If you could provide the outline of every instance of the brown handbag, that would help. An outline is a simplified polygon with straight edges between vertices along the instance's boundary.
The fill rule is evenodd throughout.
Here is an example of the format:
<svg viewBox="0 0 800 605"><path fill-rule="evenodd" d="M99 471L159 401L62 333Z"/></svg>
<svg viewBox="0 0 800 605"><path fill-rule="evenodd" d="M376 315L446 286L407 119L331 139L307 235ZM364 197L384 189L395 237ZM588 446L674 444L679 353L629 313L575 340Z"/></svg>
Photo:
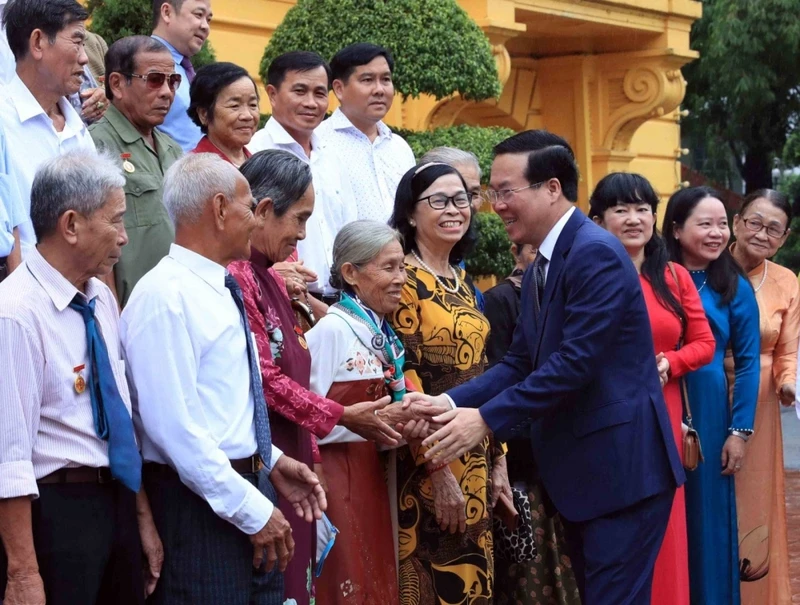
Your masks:
<svg viewBox="0 0 800 605"><path fill-rule="evenodd" d="M683 438L683 464L685 469L692 471L698 467L699 463L704 460L699 436L698 432L694 429L686 381L684 377L680 378L681 396L683 408L688 429ZM684 339L686 326L682 321L682 329L676 350L680 350L684 343ZM668 262L668 266L674 280L680 291L680 284L673 266L672 262Z"/></svg>

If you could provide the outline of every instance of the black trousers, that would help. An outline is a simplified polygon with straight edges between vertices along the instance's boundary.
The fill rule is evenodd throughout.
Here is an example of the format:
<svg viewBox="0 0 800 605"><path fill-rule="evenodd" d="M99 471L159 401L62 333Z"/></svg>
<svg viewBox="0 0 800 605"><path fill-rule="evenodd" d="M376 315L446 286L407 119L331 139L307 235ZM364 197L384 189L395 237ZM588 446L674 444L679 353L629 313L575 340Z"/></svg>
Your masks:
<svg viewBox="0 0 800 605"><path fill-rule="evenodd" d="M275 568L270 572L253 569L253 548L247 535L215 514L208 503L184 485L177 474L158 465L145 464L143 474L144 483L149 498L155 522L164 546L165 558L160 579L154 593L147 602L156 605L282 605L284 598L283 575ZM277 495L263 471L259 478L254 474L243 475L277 506Z"/></svg>
<svg viewBox="0 0 800 605"><path fill-rule="evenodd" d="M87 483L39 485L40 497L31 503L34 545L48 605L141 605L145 602L142 570L142 554L136 515L135 495L116 481L107 484ZM5 594L7 571L5 552L0 548L0 596Z"/></svg>
<svg viewBox="0 0 800 605"><path fill-rule="evenodd" d="M671 489L627 508L596 519L578 523L569 521L562 516L568 550L572 561L583 605L650 605L654 565L662 543L671 511L675 490Z"/></svg>

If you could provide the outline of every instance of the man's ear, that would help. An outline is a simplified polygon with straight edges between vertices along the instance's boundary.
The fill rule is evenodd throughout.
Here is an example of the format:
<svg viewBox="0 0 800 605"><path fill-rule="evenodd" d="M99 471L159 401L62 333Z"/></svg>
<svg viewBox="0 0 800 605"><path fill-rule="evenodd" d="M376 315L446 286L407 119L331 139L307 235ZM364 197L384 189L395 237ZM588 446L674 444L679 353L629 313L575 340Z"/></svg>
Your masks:
<svg viewBox="0 0 800 605"><path fill-rule="evenodd" d="M65 241L71 245L75 245L78 240L78 233L80 229L79 222L82 217L77 211L70 209L63 213L58 219L56 229L61 234Z"/></svg>
<svg viewBox="0 0 800 605"><path fill-rule="evenodd" d="M41 29L34 29L31 33L28 43L29 43L29 53L33 59L37 60L41 59L46 46L51 46L49 38Z"/></svg>
<svg viewBox="0 0 800 605"><path fill-rule="evenodd" d="M228 201L223 193L217 193L212 201L213 214L216 227L218 231L224 231L225 223L229 209L229 205Z"/></svg>
<svg viewBox="0 0 800 605"><path fill-rule="evenodd" d="M339 100L340 104L342 99L343 93L344 83L339 79L334 79L332 83L332 89L336 97Z"/></svg>

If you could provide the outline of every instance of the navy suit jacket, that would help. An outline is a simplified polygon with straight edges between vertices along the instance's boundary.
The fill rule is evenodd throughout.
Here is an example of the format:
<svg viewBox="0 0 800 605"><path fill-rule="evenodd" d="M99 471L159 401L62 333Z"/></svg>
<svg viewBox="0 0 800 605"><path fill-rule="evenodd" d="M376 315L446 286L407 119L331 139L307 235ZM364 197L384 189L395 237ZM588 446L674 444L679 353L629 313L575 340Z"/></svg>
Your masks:
<svg viewBox="0 0 800 605"><path fill-rule="evenodd" d="M617 237L598 227L576 208L560 234L551 258L539 317L535 314L532 269L527 270L522 285L521 312L508 354L486 373L448 392L458 407L480 407L480 414L499 440L506 440L529 431L542 482L554 505L568 520L580 522L606 515L683 484L685 477L674 440L657 371L649 318L636 269Z"/></svg>

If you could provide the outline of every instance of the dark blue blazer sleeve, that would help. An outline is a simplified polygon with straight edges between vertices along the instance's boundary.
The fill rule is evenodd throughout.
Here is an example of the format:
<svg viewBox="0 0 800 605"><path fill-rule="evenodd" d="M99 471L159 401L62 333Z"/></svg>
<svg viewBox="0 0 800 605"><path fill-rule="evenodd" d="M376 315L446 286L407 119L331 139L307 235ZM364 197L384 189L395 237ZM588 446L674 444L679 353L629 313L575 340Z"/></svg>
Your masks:
<svg viewBox="0 0 800 605"><path fill-rule="evenodd" d="M480 407L483 418L499 439L507 439L536 419L573 400L573 396L590 384L603 369L603 359L612 354L615 334L625 320L632 298L641 292L638 277L624 250L615 249L607 241L591 240L570 253L562 269L562 292L554 297L549 304L564 304L562 326L544 324L542 337L560 338L560 343L542 360L543 364L520 381L516 381L525 366L520 362L514 363L515 371L507 370L486 377L495 384L494 389L497 394ZM517 356L522 343L515 342ZM521 338L518 330L514 340ZM492 389L484 388L486 394ZM551 329L557 332L550 336ZM502 364L507 368L512 364Z"/></svg>

